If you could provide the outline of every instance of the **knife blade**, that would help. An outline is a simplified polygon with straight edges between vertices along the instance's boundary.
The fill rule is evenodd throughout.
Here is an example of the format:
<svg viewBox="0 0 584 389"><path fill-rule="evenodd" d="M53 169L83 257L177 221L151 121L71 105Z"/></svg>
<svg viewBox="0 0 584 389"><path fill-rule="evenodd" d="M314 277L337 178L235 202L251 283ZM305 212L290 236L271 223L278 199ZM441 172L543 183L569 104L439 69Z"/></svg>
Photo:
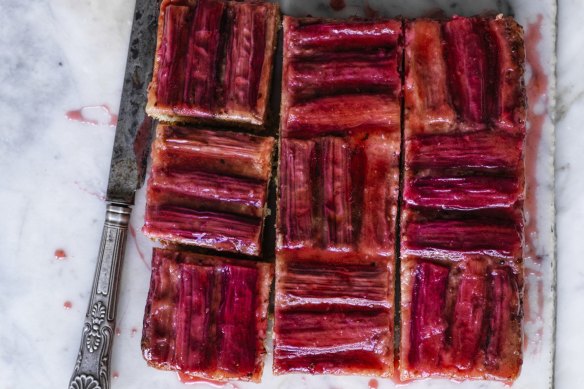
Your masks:
<svg viewBox="0 0 584 389"><path fill-rule="evenodd" d="M69 383L69 389L79 389L83 388L106 389L110 388L110 368L112 345L114 335L119 281L124 254L128 226L136 190L142 185L145 175L147 152L150 141L152 122L145 113L148 84L152 76L160 0L136 0L120 106L112 154L106 199L107 203L105 220L90 299L84 323L79 351L72 376Z"/></svg>

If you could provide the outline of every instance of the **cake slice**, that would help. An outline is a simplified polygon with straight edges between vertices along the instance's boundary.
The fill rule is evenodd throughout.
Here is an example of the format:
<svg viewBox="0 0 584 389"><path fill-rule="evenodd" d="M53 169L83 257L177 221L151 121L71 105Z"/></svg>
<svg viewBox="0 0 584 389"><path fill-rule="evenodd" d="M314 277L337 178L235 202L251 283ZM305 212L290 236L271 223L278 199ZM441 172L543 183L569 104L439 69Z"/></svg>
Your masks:
<svg viewBox="0 0 584 389"><path fill-rule="evenodd" d="M522 29L511 17L464 17L441 21L424 19L406 22L405 72L404 175L401 225L401 334L399 367L401 380L439 376L457 379L493 379L511 382L518 376L522 363L523 234L525 106Z"/></svg>
<svg viewBox="0 0 584 389"><path fill-rule="evenodd" d="M277 263L274 336L274 373L349 374L389 377L393 371L393 339L395 232L399 183L400 130L401 119L399 98L401 93L402 23L398 20L331 20L284 17L284 54L283 67L276 256Z"/></svg>
<svg viewBox="0 0 584 389"><path fill-rule="evenodd" d="M206 129L159 125L155 141L152 146L152 168L148 183L145 221L143 232L149 237L166 242L190 245L250 255L259 255L261 251L261 240L267 201L267 190L271 172L271 160L275 142L273 138Z"/></svg>
<svg viewBox="0 0 584 389"><path fill-rule="evenodd" d="M160 369L177 371L186 376L222 381L232 379L260 382L266 350L264 344L267 328L267 313L273 270L270 264L203 255L176 250L155 248L153 252L151 282L145 311L142 341L142 352L149 365Z"/></svg>
<svg viewBox="0 0 584 389"><path fill-rule="evenodd" d="M359 263L353 258L345 261L331 260L324 256L320 257L277 258L277 281L275 307L274 373L349 374L388 376L393 369L393 307L392 300L393 278L387 264L376 262Z"/></svg>
<svg viewBox="0 0 584 389"><path fill-rule="evenodd" d="M460 132L494 128L513 134L523 135L525 128L525 109L526 101L523 78L524 62L523 30L513 18L500 15L496 17L457 17L444 21L421 19L406 22L405 47L405 105L406 131L411 134L420 133Z"/></svg>
<svg viewBox="0 0 584 389"><path fill-rule="evenodd" d="M371 21L358 19L342 20L326 20L315 18L299 18L284 17L284 50L281 113L281 137L310 138L329 135L344 136L360 133L379 132L391 133L400 131L400 108L401 78L399 72L402 49L400 40L402 24L397 20L385 20Z"/></svg>
<svg viewBox="0 0 584 389"><path fill-rule="evenodd" d="M401 380L407 380L417 378L442 377L462 379L477 378L511 381L518 375L522 362L521 323L522 319L521 292L523 285L521 265L499 261L485 256L472 256L460 261L440 261L410 257L403 263L401 280L402 290L401 315L402 319L402 338L400 357Z"/></svg>
<svg viewBox="0 0 584 389"><path fill-rule="evenodd" d="M169 122L210 122L214 120L262 129L266 124L274 55L279 17L278 5L274 3L207 0L192 1L186 0L164 0L161 5L158 27L158 40L152 81L149 87L147 113L157 119Z"/></svg>

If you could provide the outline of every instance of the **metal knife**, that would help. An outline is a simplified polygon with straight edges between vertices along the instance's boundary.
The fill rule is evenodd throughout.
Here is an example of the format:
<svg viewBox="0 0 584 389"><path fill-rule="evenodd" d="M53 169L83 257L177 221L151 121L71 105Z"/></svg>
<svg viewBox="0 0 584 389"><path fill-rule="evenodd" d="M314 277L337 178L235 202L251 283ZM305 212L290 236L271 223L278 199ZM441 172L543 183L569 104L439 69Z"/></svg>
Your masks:
<svg viewBox="0 0 584 389"><path fill-rule="evenodd" d="M115 325L118 286L125 249L126 239L130 216L136 190L142 185L144 179L148 147L150 143L152 122L145 114L148 84L152 75L156 41L157 23L160 0L136 0L118 120L114 143L106 198L107 202L105 219L92 290L84 324L79 352L68 389L110 389L110 364Z"/></svg>

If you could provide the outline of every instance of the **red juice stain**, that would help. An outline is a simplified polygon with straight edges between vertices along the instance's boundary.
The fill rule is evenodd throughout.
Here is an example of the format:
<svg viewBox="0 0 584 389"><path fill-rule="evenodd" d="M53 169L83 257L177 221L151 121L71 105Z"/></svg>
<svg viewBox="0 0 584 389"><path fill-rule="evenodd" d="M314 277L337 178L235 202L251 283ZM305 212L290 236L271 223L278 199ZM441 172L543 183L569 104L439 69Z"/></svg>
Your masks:
<svg viewBox="0 0 584 389"><path fill-rule="evenodd" d="M547 115L547 108L542 113L535 113L534 108L540 100L547 107L547 98L548 79L540 60L538 45L542 39L541 28L543 17L540 13L535 22L528 24L525 36L525 45L526 59L532 70L532 74L526 86L527 97L529 102L527 116L529 128L527 132L525 163L527 188L526 192L525 207L529 214L529 219L525 225L526 253L527 258L537 263L541 262L541 258L537 256L534 240L537 235L537 203L536 199L537 177L537 167L538 151L541 140L544 122Z"/></svg>
<svg viewBox="0 0 584 389"><path fill-rule="evenodd" d="M115 331L115 335L118 336L122 335L121 334L121 331L119 327L116 327Z"/></svg>
<svg viewBox="0 0 584 389"><path fill-rule="evenodd" d="M330 0L330 7L335 11L340 11L344 9L346 5L344 0Z"/></svg>
<svg viewBox="0 0 584 389"><path fill-rule="evenodd" d="M106 197L104 193L103 193L92 191L82 186L79 182L75 181L75 185L82 191L102 201L105 201Z"/></svg>
<svg viewBox="0 0 584 389"><path fill-rule="evenodd" d="M65 251L66 250L60 249L56 249L54 252L54 256L56 260L63 260L67 259L67 255Z"/></svg>
<svg viewBox="0 0 584 389"><path fill-rule="evenodd" d="M89 106L85 106L78 109L66 112L66 117L70 120L80 122L84 124L96 125L105 124L114 128L117 124L118 118L117 114L112 113L108 105L103 104L101 105ZM100 110L104 113L109 116L109 122L105 123L100 123L99 121L88 116L90 112L96 110Z"/></svg>
<svg viewBox="0 0 584 389"><path fill-rule="evenodd" d="M119 372L115 371L112 373L112 377L115 379L119 378Z"/></svg>
<svg viewBox="0 0 584 389"><path fill-rule="evenodd" d="M541 62L538 47L542 37L541 28L543 17L540 13L534 22L527 25L525 36L525 49L526 61L532 70L531 77L527 82L526 91L528 102L528 109L527 113L528 129L526 136L525 164L526 188L526 195L524 207L529 216L525 226L525 264L526 276L524 306L525 320L529 322L541 322L544 300L543 281L541 271L535 270L533 266L537 268L541 266L542 257L536 252L535 241L538 233L537 228L537 216L538 212L536 190L538 185L537 178L537 167L538 151L542 136L543 127L547 113L547 100L548 78ZM536 293L535 307L528 304L530 293ZM546 108L541 112L535 112L534 107L542 104ZM532 343L538 343L542 339L532 339ZM536 288L527 288L530 283Z"/></svg>
<svg viewBox="0 0 584 389"><path fill-rule="evenodd" d="M72 307L72 302L67 300L63 304L63 306L66 310L70 310Z"/></svg>
<svg viewBox="0 0 584 389"><path fill-rule="evenodd" d="M148 269L150 269L150 267L147 262L146 263L145 257L141 249L138 244L137 239L136 232L135 228L131 225L129 227L130 234L132 237L137 251L141 260Z"/></svg>
<svg viewBox="0 0 584 389"><path fill-rule="evenodd" d="M371 389L378 389L379 385L378 381L375 379L370 379L368 383L368 388Z"/></svg>
<svg viewBox="0 0 584 389"><path fill-rule="evenodd" d="M136 329L138 328L132 327L131 331L130 332L130 336L133 337L135 336L138 330Z"/></svg>

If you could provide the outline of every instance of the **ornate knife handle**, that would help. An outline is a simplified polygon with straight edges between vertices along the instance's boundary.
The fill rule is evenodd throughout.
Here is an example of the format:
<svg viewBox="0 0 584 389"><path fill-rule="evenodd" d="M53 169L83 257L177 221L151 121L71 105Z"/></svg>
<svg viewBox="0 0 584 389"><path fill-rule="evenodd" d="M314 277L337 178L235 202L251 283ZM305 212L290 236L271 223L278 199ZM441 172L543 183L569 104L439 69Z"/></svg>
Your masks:
<svg viewBox="0 0 584 389"><path fill-rule="evenodd" d="M114 336L119 280L124 253L127 233L131 211L130 206L109 204L107 206L105 221L90 300L85 320L79 352L72 377L69 384L69 389L110 389L110 364L112 344Z"/></svg>

